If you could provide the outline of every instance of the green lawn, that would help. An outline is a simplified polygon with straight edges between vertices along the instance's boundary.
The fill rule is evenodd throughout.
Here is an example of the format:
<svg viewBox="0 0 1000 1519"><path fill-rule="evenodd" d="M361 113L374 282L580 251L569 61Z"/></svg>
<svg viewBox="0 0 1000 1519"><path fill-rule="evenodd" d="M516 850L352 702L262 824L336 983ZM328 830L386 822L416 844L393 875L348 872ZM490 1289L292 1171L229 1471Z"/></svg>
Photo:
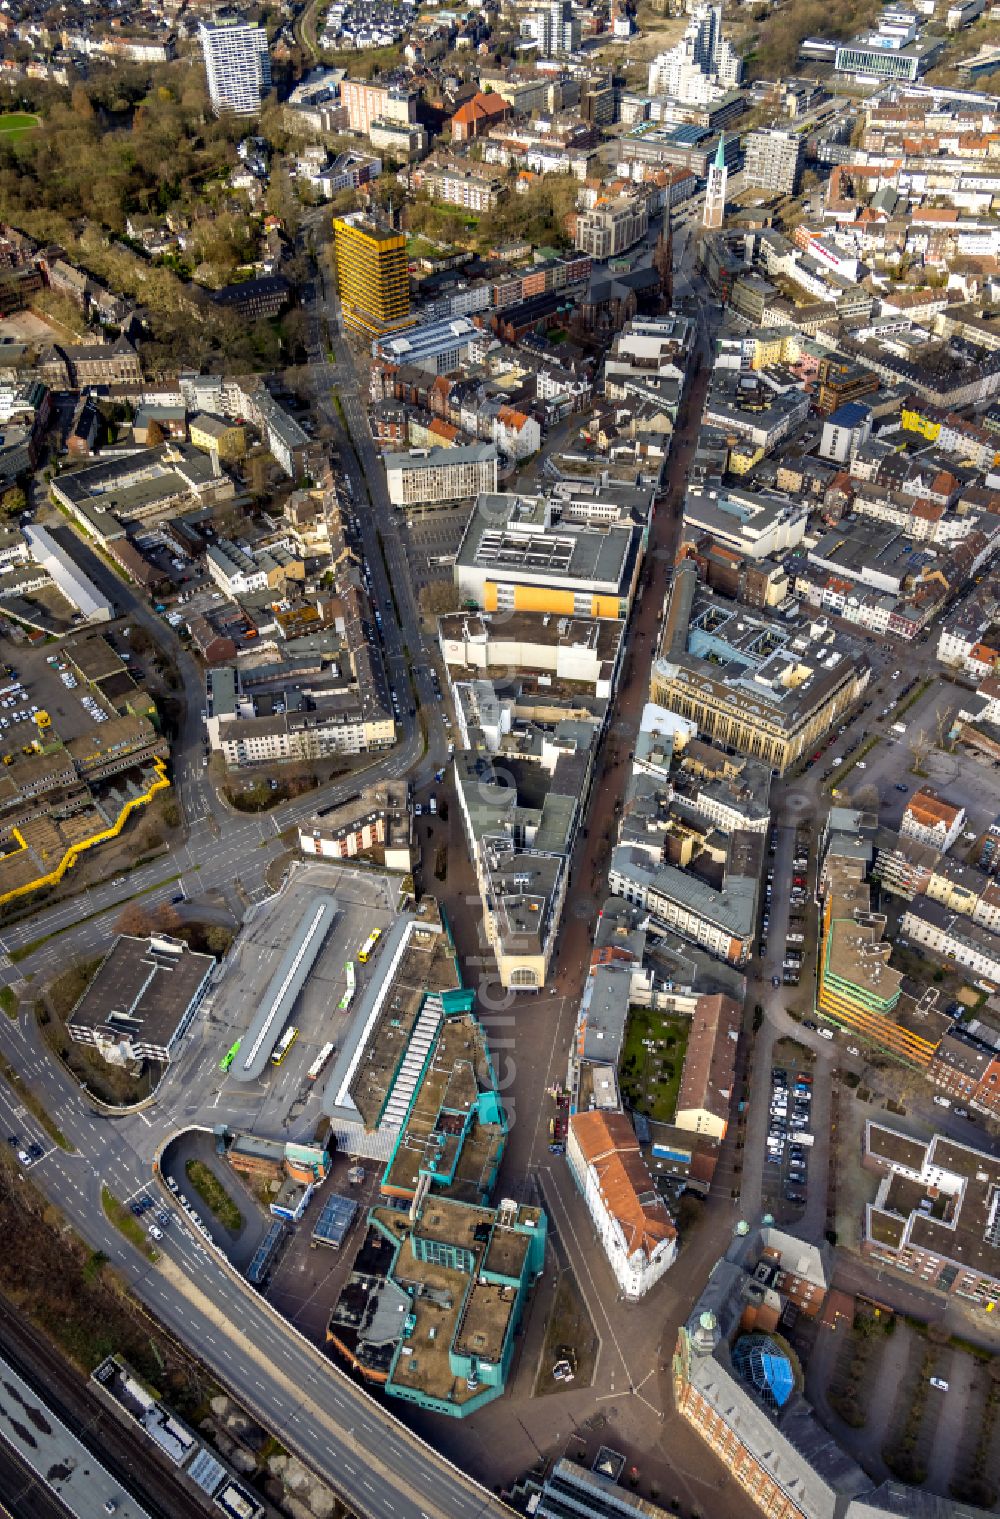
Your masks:
<svg viewBox="0 0 1000 1519"><path fill-rule="evenodd" d="M0 114L0 132L9 138L18 138L34 130L40 124L40 118L29 113L17 112Z"/></svg>
<svg viewBox="0 0 1000 1519"><path fill-rule="evenodd" d="M669 1122L673 1121L691 1020L685 1017L634 1007L630 1010L620 1068L620 1081L623 1095L628 1105L654 1120Z"/></svg>

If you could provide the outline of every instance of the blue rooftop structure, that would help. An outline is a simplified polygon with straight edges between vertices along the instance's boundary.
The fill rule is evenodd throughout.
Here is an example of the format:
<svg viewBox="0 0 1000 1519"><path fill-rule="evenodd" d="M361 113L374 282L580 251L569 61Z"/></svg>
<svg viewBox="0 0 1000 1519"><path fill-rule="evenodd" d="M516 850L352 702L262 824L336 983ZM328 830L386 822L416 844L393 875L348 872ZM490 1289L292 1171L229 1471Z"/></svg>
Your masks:
<svg viewBox="0 0 1000 1519"><path fill-rule="evenodd" d="M768 1406L776 1410L785 1406L795 1387L795 1375L788 1357L772 1337L760 1334L749 1334L740 1338L733 1347L732 1356L734 1367L742 1378L749 1383Z"/></svg>

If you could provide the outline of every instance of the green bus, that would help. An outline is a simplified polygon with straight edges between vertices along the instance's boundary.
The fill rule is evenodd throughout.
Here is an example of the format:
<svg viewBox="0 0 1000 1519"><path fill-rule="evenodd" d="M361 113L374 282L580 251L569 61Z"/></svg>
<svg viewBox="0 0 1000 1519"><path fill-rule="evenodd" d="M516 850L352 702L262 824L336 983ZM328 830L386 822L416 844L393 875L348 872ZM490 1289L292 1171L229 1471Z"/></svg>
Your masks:
<svg viewBox="0 0 1000 1519"><path fill-rule="evenodd" d="M220 1063L220 1071L224 1073L228 1072L234 1061L241 1047L241 1039L237 1039L225 1055Z"/></svg>

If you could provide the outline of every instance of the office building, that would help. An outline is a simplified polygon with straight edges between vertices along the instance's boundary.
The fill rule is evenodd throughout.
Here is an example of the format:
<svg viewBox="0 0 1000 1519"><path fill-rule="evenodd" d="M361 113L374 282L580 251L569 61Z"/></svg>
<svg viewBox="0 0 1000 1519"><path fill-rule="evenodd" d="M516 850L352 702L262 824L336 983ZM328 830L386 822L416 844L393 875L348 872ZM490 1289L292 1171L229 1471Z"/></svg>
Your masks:
<svg viewBox="0 0 1000 1519"><path fill-rule="evenodd" d="M541 1209L504 1200L496 1210L420 1191L408 1212L379 1206L369 1212L369 1230L329 1319L326 1343L360 1375L392 1397L411 1402L419 1408L455 1418L465 1417L503 1394L511 1369L526 1299L545 1262L546 1216Z"/></svg>
<svg viewBox="0 0 1000 1519"><path fill-rule="evenodd" d="M375 342L373 348L375 356L388 364L408 366L426 370L433 374L450 374L468 361L472 344L482 334L468 315L457 315L408 326L404 332L386 335Z"/></svg>
<svg viewBox="0 0 1000 1519"><path fill-rule="evenodd" d="M379 227L358 212L334 220L334 249L338 287L344 320L348 327L366 337L375 339L411 325L408 268L405 236L390 229Z"/></svg>
<svg viewBox="0 0 1000 1519"><path fill-rule="evenodd" d="M804 156L804 137L801 133L777 128L754 130L744 140L745 155L744 180L747 187L758 188L785 195L794 195L798 191Z"/></svg>
<svg viewBox="0 0 1000 1519"><path fill-rule="evenodd" d="M583 1197L624 1298L633 1302L643 1296L673 1264L678 1248L677 1231L662 1199L657 1192L630 1121L624 1113L595 1110L570 1117L566 1153L570 1171Z"/></svg>
<svg viewBox="0 0 1000 1519"><path fill-rule="evenodd" d="M259 112L264 98L271 86L271 71L266 32L263 27L243 21L234 16L201 23L199 31L211 104L217 114L225 112L241 115L252 115Z"/></svg>
<svg viewBox="0 0 1000 1519"><path fill-rule="evenodd" d="M192 952L184 942L161 934L143 938L124 935L117 938L103 960L97 974L74 1007L66 1024L71 1040L92 1046L110 1064L123 1065L138 1060L149 1059L162 1062L170 1060L197 1012L216 962L213 956Z"/></svg>
<svg viewBox="0 0 1000 1519"><path fill-rule="evenodd" d="M872 910L870 891L856 859L829 856L826 861L816 1005L820 1015L910 1065L926 1070L952 1020L938 1005L938 994L931 988L914 995L904 989L904 975L889 963L893 944L885 938L886 918Z"/></svg>
<svg viewBox="0 0 1000 1519"><path fill-rule="evenodd" d="M469 499L483 492L495 491L497 483L497 449L493 443L481 442L458 448L441 447L387 455L384 460L390 503L403 507L443 504Z"/></svg>

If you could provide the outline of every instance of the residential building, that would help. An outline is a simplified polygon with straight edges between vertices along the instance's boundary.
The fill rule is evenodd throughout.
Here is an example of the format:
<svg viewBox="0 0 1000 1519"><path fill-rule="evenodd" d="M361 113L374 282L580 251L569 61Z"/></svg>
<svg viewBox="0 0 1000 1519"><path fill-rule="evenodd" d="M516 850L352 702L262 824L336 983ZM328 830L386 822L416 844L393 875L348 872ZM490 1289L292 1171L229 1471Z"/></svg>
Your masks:
<svg viewBox="0 0 1000 1519"><path fill-rule="evenodd" d="M259 112L264 99L271 87L271 70L266 31L263 27L232 16L220 16L212 20L200 22L199 32L211 104L217 114L253 115Z"/></svg>
<svg viewBox="0 0 1000 1519"><path fill-rule="evenodd" d="M921 899L912 902L904 914L900 926L902 934L916 943L928 948L945 961L951 961L992 986L1000 984L1000 936L937 902Z"/></svg>
<svg viewBox="0 0 1000 1519"><path fill-rule="evenodd" d="M848 402L824 419L819 452L822 457L839 464L849 464L858 449L867 441L871 431L871 413L870 408L858 402Z"/></svg>
<svg viewBox="0 0 1000 1519"><path fill-rule="evenodd" d="M965 824L966 814L965 809L950 803L928 786L913 793L906 803L900 825L900 835L945 852L951 847L960 835Z"/></svg>
<svg viewBox="0 0 1000 1519"><path fill-rule="evenodd" d="M344 319L347 326L364 337L375 339L411 325L408 268L405 236L390 229L379 227L358 212L334 219L334 251L339 292Z"/></svg>
<svg viewBox="0 0 1000 1519"><path fill-rule="evenodd" d="M622 253L645 237L649 220L648 203L645 197L622 196L611 200L600 199L592 209L578 213L575 238L575 247L597 261L603 261Z"/></svg>
<svg viewBox="0 0 1000 1519"><path fill-rule="evenodd" d="M172 1060L202 1001L216 963L213 956L193 952L183 941L164 935L151 935L148 939L121 934L112 944L92 981L74 1006L66 1025L69 1036L75 1042L91 1046L110 1064L123 1065L146 1059L161 1062Z"/></svg>
<svg viewBox="0 0 1000 1519"><path fill-rule="evenodd" d="M453 161L428 159L413 173L412 182L433 200L460 207L475 214L481 214L496 206L503 190L504 172L487 165L479 165Z"/></svg>
<svg viewBox="0 0 1000 1519"><path fill-rule="evenodd" d="M648 87L649 95L666 95L686 104L703 104L716 99L739 84L742 76L742 63L734 48L722 34L722 6L700 3L693 11L682 39L672 48L656 56L649 66Z"/></svg>
<svg viewBox="0 0 1000 1519"><path fill-rule="evenodd" d="M389 499L393 505L404 507L445 504L472 498L483 492L495 492L497 483L497 447L491 443L480 442L457 448L440 447L386 455L384 460Z"/></svg>
<svg viewBox="0 0 1000 1519"><path fill-rule="evenodd" d="M607 880L610 891L648 912L659 926L680 934L732 965L743 966L751 956L756 925L758 874L761 860L760 835L737 834L730 839L721 884L714 883L704 875L665 861L637 845L618 845L613 851Z"/></svg>
<svg viewBox="0 0 1000 1519"><path fill-rule="evenodd" d="M804 159L804 134L793 130L773 127L751 131L744 139L744 182L748 188L757 188L783 195L792 196L798 192Z"/></svg>
<svg viewBox="0 0 1000 1519"><path fill-rule="evenodd" d="M860 1252L877 1266L904 1272L913 1285L945 1292L981 1309L992 1312L1000 1302L1000 1246L997 1239L997 1208L1000 1195L1000 1163L995 1155L937 1134L927 1141L912 1138L873 1119L866 1120L861 1165L882 1177L874 1202L866 1204Z"/></svg>
<svg viewBox="0 0 1000 1519"><path fill-rule="evenodd" d="M583 1196L623 1297L633 1302L645 1295L671 1266L676 1257L678 1245L677 1230L648 1170L630 1121L624 1113L596 1111L574 1114L569 1120L566 1157L572 1175Z"/></svg>
<svg viewBox="0 0 1000 1519"><path fill-rule="evenodd" d="M340 94L342 106L346 110L349 130L370 137L374 124L395 124L406 127L416 125L417 92L402 84L348 79L341 81Z"/></svg>

